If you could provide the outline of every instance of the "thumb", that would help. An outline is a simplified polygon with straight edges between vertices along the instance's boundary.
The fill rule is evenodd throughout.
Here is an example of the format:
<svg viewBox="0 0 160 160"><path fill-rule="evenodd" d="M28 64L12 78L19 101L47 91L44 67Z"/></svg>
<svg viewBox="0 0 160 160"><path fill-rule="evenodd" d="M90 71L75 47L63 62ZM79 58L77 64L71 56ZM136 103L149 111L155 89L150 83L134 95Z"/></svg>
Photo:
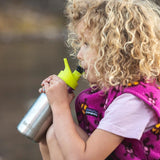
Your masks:
<svg viewBox="0 0 160 160"><path fill-rule="evenodd" d="M75 94L73 93L67 94L69 95L68 99L69 97L69 103L71 103L75 96Z"/></svg>

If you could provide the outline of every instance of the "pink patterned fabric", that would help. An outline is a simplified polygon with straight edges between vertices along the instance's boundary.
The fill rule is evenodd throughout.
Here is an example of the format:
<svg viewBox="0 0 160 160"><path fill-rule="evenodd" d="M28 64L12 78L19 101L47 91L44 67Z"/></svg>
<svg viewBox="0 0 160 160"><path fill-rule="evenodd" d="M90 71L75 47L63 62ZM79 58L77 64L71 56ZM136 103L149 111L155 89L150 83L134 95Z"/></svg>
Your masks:
<svg viewBox="0 0 160 160"><path fill-rule="evenodd" d="M160 91L156 85L152 85L147 83L141 82L138 85L124 88L121 87L117 88L112 87L105 95L102 91L91 92L93 91L89 88L80 93L76 100L76 111L79 124L88 134L89 135L96 129L100 121L103 117L105 111L115 98L120 95L124 93L130 93L138 97L144 101L146 103L156 112L157 118L157 123L152 129L148 131L143 134L140 140L125 138L124 140L116 149L106 160L160 160Z"/></svg>

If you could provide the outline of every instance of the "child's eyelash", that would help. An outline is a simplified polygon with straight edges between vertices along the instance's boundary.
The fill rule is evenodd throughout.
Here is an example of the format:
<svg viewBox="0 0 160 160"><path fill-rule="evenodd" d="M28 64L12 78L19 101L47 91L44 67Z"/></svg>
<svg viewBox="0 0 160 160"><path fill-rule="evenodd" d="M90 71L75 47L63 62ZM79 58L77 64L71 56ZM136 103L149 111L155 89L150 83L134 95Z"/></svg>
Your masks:
<svg viewBox="0 0 160 160"><path fill-rule="evenodd" d="M88 46L89 44L86 42L84 42L84 45Z"/></svg>

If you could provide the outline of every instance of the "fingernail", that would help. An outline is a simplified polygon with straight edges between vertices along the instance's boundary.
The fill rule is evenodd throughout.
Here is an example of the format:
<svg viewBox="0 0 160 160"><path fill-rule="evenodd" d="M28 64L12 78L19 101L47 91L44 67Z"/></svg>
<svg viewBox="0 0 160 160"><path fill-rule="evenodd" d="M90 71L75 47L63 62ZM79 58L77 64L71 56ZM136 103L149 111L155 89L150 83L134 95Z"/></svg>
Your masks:
<svg viewBox="0 0 160 160"><path fill-rule="evenodd" d="M39 92L42 93L42 88L39 88Z"/></svg>

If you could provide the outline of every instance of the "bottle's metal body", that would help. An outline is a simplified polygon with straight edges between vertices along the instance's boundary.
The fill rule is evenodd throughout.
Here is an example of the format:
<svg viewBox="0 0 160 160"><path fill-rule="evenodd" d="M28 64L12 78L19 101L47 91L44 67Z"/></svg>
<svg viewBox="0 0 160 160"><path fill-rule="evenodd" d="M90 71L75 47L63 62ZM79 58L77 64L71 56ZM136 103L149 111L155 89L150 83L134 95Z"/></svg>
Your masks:
<svg viewBox="0 0 160 160"><path fill-rule="evenodd" d="M31 107L27 113L21 121L17 127L17 128L19 132L27 137L32 140L36 142L39 142L46 132L49 126L51 125L52 121L52 114L48 101L46 94L42 93L40 95Z"/></svg>

